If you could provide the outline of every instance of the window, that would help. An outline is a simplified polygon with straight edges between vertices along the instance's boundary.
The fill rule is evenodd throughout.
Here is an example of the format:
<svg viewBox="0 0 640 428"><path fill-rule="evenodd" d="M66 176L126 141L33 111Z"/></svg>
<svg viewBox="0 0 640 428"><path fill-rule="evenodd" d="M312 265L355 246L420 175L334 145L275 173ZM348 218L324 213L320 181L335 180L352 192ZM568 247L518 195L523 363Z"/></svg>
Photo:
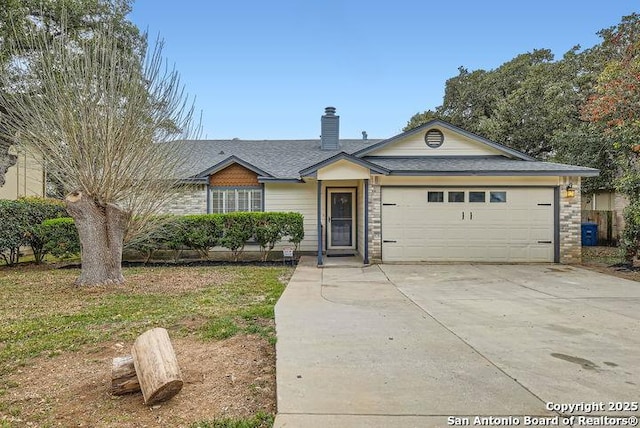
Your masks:
<svg viewBox="0 0 640 428"><path fill-rule="evenodd" d="M465 202L465 192L461 191L452 191L448 192L448 202L452 203L456 203Z"/></svg>
<svg viewBox="0 0 640 428"><path fill-rule="evenodd" d="M218 213L243 212L252 211L262 211L262 189L256 188L211 188L211 213Z"/></svg>
<svg viewBox="0 0 640 428"><path fill-rule="evenodd" d="M482 192L476 191L470 191L469 194L469 202L474 203L484 203L485 201L485 193L483 190Z"/></svg>
<svg viewBox="0 0 640 428"><path fill-rule="evenodd" d="M490 194L490 203L506 203L507 200L505 191L491 191Z"/></svg>
<svg viewBox="0 0 640 428"><path fill-rule="evenodd" d="M429 191L427 196L429 197L427 199L429 203L440 203L444 202L444 192L440 191Z"/></svg>

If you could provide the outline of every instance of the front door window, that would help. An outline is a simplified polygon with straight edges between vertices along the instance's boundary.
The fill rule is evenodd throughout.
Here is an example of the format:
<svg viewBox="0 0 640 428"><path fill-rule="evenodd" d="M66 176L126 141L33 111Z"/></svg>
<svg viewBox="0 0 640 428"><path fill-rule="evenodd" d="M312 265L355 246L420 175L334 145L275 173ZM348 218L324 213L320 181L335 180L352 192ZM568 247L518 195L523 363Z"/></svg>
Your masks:
<svg viewBox="0 0 640 428"><path fill-rule="evenodd" d="M349 191L345 192L333 191L330 194L331 203L330 206L330 247L353 247L353 214L354 210L353 201L353 192Z"/></svg>

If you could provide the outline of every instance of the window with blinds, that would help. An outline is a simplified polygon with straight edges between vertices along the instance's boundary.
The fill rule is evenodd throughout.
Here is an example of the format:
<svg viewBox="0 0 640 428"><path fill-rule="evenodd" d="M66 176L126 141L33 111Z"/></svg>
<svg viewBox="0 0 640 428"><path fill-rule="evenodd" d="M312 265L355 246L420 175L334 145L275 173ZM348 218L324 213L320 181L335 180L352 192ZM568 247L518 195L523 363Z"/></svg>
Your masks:
<svg viewBox="0 0 640 428"><path fill-rule="evenodd" d="M263 196L261 188L211 188L211 213L247 212L262 211L262 200Z"/></svg>

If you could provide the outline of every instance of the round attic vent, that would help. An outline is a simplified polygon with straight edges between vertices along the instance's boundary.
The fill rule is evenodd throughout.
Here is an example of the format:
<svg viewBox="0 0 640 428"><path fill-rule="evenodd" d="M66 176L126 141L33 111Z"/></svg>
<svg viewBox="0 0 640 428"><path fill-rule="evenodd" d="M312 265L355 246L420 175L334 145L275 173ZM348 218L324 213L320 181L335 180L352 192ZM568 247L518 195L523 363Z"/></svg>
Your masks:
<svg viewBox="0 0 640 428"><path fill-rule="evenodd" d="M425 134L425 141L427 145L432 148L438 148L443 144L444 140L444 136L442 132L438 129L432 128Z"/></svg>

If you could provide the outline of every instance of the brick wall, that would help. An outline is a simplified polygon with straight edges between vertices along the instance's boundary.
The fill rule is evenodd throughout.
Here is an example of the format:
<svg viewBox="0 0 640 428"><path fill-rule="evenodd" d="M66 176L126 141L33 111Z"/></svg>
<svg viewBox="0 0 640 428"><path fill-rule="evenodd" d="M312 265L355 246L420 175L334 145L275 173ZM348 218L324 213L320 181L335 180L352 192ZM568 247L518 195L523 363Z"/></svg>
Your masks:
<svg viewBox="0 0 640 428"><path fill-rule="evenodd" d="M560 238L560 262L564 264L571 264L580 263L582 251L581 244L581 202L580 177L567 177L561 182L560 191L560 214L559 218ZM571 198L567 198L566 191L566 186L571 182L575 191L575 196Z"/></svg>
<svg viewBox="0 0 640 428"><path fill-rule="evenodd" d="M381 185L373 184L371 179L369 187L369 213L368 211L369 223L368 237L369 245L369 257L371 263L380 263L382 254L381 221Z"/></svg>
<svg viewBox="0 0 640 428"><path fill-rule="evenodd" d="M212 186L231 186L235 187L250 186L259 186L257 175L256 173L236 163L235 163L217 172L209 178L209 184Z"/></svg>
<svg viewBox="0 0 640 428"><path fill-rule="evenodd" d="M181 187L171 201L167 203L161 211L164 214L173 214L177 215L194 214L206 214L207 210L207 204L206 185L200 184L190 184Z"/></svg>

